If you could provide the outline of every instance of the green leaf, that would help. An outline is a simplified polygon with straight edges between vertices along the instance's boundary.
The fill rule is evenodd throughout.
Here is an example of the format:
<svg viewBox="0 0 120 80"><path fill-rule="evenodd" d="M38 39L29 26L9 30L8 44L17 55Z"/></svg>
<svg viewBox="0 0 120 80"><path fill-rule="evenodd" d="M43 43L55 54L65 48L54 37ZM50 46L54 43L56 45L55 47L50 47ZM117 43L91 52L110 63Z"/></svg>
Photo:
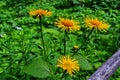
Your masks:
<svg viewBox="0 0 120 80"><path fill-rule="evenodd" d="M97 62L95 65L95 69L96 68L100 67L102 63L101 62Z"/></svg>
<svg viewBox="0 0 120 80"><path fill-rule="evenodd" d="M34 59L33 60L30 64L26 65L23 70L24 72L31 75L35 77L41 78L45 78L51 75L49 74L51 73L47 62L45 62L43 58L40 56ZM49 63L49 65L50 65L50 64Z"/></svg>
<svg viewBox="0 0 120 80"><path fill-rule="evenodd" d="M2 73L4 71L0 66L0 73Z"/></svg>
<svg viewBox="0 0 120 80"><path fill-rule="evenodd" d="M56 30L52 29L46 29L42 32L45 33L52 33L50 34L58 35L60 33Z"/></svg>
<svg viewBox="0 0 120 80"><path fill-rule="evenodd" d="M65 76L65 80L73 80L72 77L69 76Z"/></svg>
<svg viewBox="0 0 120 80"><path fill-rule="evenodd" d="M13 79L11 80L20 80L16 78L18 77L8 74L5 76Z"/></svg>
<svg viewBox="0 0 120 80"><path fill-rule="evenodd" d="M1 3L0 7L5 6L7 4L3 1L0 1L0 5Z"/></svg>
<svg viewBox="0 0 120 80"><path fill-rule="evenodd" d="M84 70L92 70L92 66L90 64L85 58L80 55L76 55L78 56L75 56L78 61L80 65L80 68Z"/></svg>

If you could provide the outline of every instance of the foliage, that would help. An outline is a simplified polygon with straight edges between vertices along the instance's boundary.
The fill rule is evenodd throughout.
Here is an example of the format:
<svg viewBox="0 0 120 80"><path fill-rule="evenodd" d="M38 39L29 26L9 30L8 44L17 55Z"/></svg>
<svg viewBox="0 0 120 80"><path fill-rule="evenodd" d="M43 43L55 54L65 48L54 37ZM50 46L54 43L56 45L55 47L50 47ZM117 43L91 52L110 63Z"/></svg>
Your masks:
<svg viewBox="0 0 120 80"><path fill-rule="evenodd" d="M33 75L35 77L44 78L50 76L51 71L50 70L47 62L45 62L41 56L39 57L38 57L34 60L32 60L34 61L29 64L25 66L23 71L24 71L29 74ZM50 65L50 64L49 63L49 65Z"/></svg>
<svg viewBox="0 0 120 80"><path fill-rule="evenodd" d="M62 70L56 67L57 60L58 60L60 56L64 53L63 45L64 37L64 33L59 31L56 27L55 28L54 21L60 17L65 17L69 18L74 19L79 22L80 22L81 27L80 31L75 32L68 35L67 46L67 55L71 54L73 50L73 46L77 45L80 46L87 36L89 32L84 24L84 20L87 16L98 17L99 19L109 23L110 27L108 31L106 32L100 32L94 31L91 35L86 43L76 55L78 54L80 56L76 56L80 64L80 71L72 77L66 74L65 75L63 79L68 80L87 80L91 74L116 51L120 48L120 33L119 35L120 29L120 18L119 14L120 14L119 8L120 2L119 0L100 0L102 1L96 0L38 0L6 0L1 0L0 3L0 58L0 79L3 80L41 80L47 79L48 80L58 80L61 78L62 74ZM43 56L42 51L43 50L42 43L40 40L39 21L39 19L35 18L29 16L28 12L33 9L46 9L53 12L51 17L43 17L42 24L43 29L44 41L46 45L46 51L48 59L47 63L45 59L38 56ZM117 72L109 79L112 80L119 80L119 76L120 72L118 69ZM43 73L40 72L42 71Z"/></svg>

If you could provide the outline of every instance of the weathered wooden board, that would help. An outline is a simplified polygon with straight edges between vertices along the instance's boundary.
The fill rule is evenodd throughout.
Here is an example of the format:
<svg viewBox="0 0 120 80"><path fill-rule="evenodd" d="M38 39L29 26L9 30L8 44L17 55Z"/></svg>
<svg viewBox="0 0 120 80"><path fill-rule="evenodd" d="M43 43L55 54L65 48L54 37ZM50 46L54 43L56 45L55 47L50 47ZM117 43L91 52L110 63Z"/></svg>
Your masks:
<svg viewBox="0 0 120 80"><path fill-rule="evenodd" d="M120 67L120 49L110 57L98 70L94 73L93 74L88 80L108 80L111 75Z"/></svg>

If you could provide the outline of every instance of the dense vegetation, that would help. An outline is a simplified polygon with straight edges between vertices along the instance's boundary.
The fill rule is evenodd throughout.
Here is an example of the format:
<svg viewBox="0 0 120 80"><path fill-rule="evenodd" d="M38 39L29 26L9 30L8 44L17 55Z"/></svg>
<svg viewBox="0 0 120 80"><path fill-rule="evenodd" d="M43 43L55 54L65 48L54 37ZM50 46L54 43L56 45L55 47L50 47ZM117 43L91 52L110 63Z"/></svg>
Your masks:
<svg viewBox="0 0 120 80"><path fill-rule="evenodd" d="M49 68L50 68L50 70L55 76L54 76L56 80L60 79L62 74L62 70L57 70L56 65L57 62L59 58L64 51L63 52L63 47L64 33L58 30L58 29L54 23L59 17L65 17L73 19L79 22L81 28L78 32L70 33L68 37L69 39L67 42L67 55L71 54L74 45L80 46L83 41L84 41L90 30L86 28L86 25L84 25L84 20L87 16L96 17L101 20L108 23L110 25L109 29L105 32L97 31L93 31L85 45L78 51L80 52L76 53L82 55L81 56L80 60L84 62L82 63L81 61L80 67L80 71L76 73L72 78L68 75L63 76L63 80L87 80L93 73L96 70L114 53L120 48L120 9L120 1L118 0L63 0L1 0L0 3L0 58L0 80L53 80L50 74L42 69ZM42 56L41 52L42 50L42 44L40 39L39 20L38 18L32 17L29 15L29 11L34 10L36 9L43 9L48 10L52 12L52 15L49 17L43 17L42 24L43 28L43 32L46 48L48 60L50 64L48 65L45 61L40 58L37 58L41 55ZM118 69L116 73L112 76L111 76L110 80L120 80L120 69ZM40 69L34 70L35 65L36 66L44 66L42 65L46 66ZM56 71L60 72L58 74ZM57 73L56 75L54 74Z"/></svg>

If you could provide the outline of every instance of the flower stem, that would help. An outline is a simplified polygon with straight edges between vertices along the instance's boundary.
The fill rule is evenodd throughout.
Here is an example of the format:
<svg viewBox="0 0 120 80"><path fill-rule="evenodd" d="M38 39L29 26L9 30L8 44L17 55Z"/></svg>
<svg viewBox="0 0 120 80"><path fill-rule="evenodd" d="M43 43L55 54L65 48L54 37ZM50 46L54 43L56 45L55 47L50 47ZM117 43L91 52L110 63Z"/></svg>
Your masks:
<svg viewBox="0 0 120 80"><path fill-rule="evenodd" d="M65 30L64 37L64 56L66 53L66 46L67 36L67 32Z"/></svg>
<svg viewBox="0 0 120 80"><path fill-rule="evenodd" d="M42 17L40 15L39 20L40 30L41 38L43 49L44 52L43 52L46 57L46 55L45 47L43 35L42 24Z"/></svg>
<svg viewBox="0 0 120 80"><path fill-rule="evenodd" d="M72 56L76 55L74 54L77 53L82 47L83 46L84 46L89 37L93 31L94 29L94 27L93 27L84 41L78 49L74 52Z"/></svg>

